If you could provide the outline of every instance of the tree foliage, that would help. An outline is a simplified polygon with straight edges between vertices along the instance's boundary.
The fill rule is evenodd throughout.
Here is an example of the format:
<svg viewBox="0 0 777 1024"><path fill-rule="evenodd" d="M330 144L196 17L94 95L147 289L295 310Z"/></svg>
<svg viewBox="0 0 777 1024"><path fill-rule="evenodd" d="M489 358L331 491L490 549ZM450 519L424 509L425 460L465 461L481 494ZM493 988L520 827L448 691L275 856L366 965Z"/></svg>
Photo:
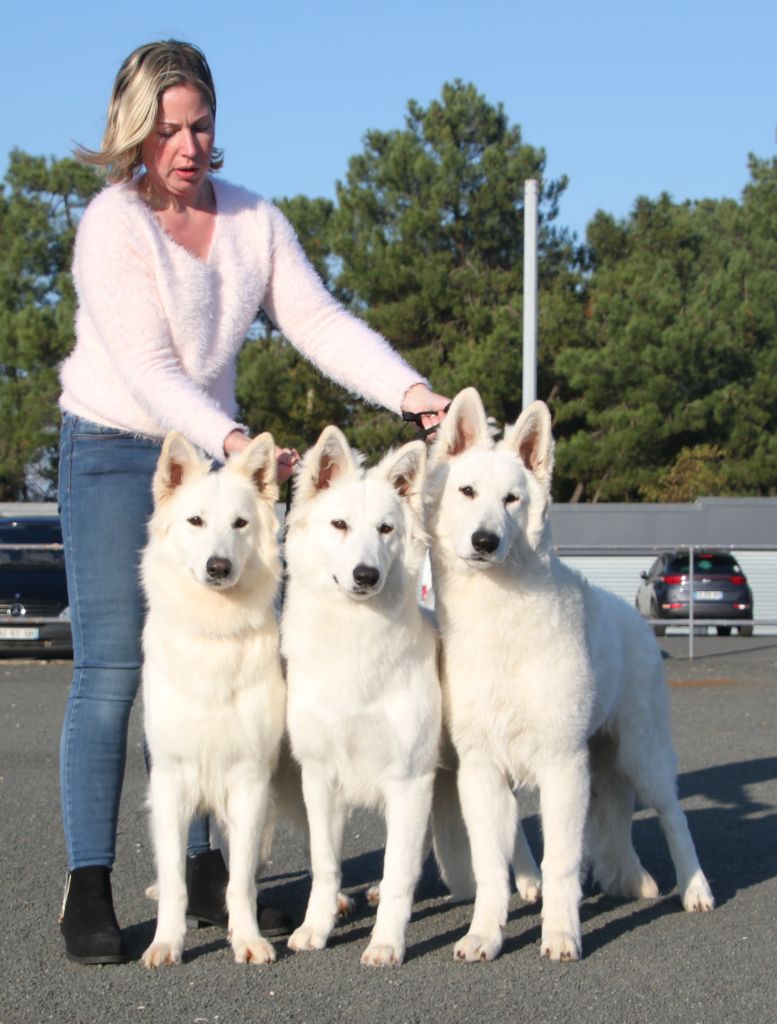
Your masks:
<svg viewBox="0 0 777 1024"><path fill-rule="evenodd" d="M70 160L47 160L12 151L4 186L0 186L0 424L0 495L4 501L49 496L56 474L58 365L72 346L73 337L74 294L68 267L78 214L101 184L93 171Z"/></svg>
<svg viewBox="0 0 777 1024"><path fill-rule="evenodd" d="M669 467L683 465L688 453L710 444L720 456L716 493L763 495L777 493L777 447L775 443L777 404L775 299L777 283L777 168L774 162L751 161L752 180L739 203L732 200L673 203L667 194L654 201L639 198L629 219L620 223L602 212L588 225L591 271L587 286L587 321L585 333L557 356L556 369L563 384L557 406L559 497L595 500L638 500L655 489Z"/></svg>
<svg viewBox="0 0 777 1024"><path fill-rule="evenodd" d="M566 275L572 253L564 235L551 227L566 180L544 180L545 152L524 142L519 126L511 125L501 105L490 105L474 86L458 81L444 85L440 98L425 108L410 100L403 130L367 132L363 152L350 159L346 181L337 185L337 207L332 217L331 246L340 263L335 283L357 311L396 345L416 368L431 379L435 389L452 394L468 384L477 384L492 414L505 420L520 411L523 230L523 191L526 178L540 178L540 239L543 289L549 293L558 277ZM352 432L358 444L370 449L386 443L391 426L371 410L359 409Z"/></svg>

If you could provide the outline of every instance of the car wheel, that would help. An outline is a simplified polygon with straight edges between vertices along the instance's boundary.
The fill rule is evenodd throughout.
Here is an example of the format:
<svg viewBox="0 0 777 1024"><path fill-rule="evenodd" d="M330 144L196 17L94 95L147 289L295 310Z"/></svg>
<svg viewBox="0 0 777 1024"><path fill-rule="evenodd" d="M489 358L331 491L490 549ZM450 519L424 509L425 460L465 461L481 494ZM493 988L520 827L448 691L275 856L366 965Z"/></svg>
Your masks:
<svg viewBox="0 0 777 1024"><path fill-rule="evenodd" d="M753 634L753 625L743 625L738 627L738 635L746 637L751 637Z"/></svg>
<svg viewBox="0 0 777 1024"><path fill-rule="evenodd" d="M731 633L731 626L717 626L717 635L722 636L729 636Z"/></svg>

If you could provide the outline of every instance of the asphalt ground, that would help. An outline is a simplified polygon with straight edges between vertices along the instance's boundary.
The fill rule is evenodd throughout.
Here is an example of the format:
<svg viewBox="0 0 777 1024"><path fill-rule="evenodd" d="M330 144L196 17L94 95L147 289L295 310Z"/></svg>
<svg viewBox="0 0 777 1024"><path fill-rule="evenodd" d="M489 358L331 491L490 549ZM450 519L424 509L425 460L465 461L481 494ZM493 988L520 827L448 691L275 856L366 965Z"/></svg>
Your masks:
<svg viewBox="0 0 777 1024"><path fill-rule="evenodd" d="M616 900L587 890L582 906L584 960L573 964L553 964L539 958L539 913L513 896L502 956L491 964L454 963L452 943L465 932L472 907L448 902L431 863L426 864L409 930L406 964L399 969L369 969L358 963L373 921L362 891L381 874L383 830L376 816L361 812L350 818L345 847L344 884L358 898L354 918L339 926L325 952L293 955L279 945L279 961L273 966L234 965L224 932L214 928L188 932L183 965L149 972L137 960L154 933L154 906L143 897L154 871L144 808L145 785L139 715L134 711L114 879L117 912L135 960L126 966L82 967L66 962L57 923L66 864L59 817L57 746L70 672L69 662L0 661L0 824L2 866L0 890L0 1024L66 1024L304 1022L426 1022L509 1021L641 1024L765 1024L777 1021L773 958L777 935L777 637L696 637L694 661L687 661L687 636L662 638L670 681L674 734L680 762L679 789L700 856L719 904L711 915L685 914L680 907L667 850L653 813L638 812L634 829L636 849L662 890L657 902ZM281 832L263 888L265 898L302 917L308 890L301 847L294 834ZM539 860L542 848L535 801L527 802L527 834Z"/></svg>

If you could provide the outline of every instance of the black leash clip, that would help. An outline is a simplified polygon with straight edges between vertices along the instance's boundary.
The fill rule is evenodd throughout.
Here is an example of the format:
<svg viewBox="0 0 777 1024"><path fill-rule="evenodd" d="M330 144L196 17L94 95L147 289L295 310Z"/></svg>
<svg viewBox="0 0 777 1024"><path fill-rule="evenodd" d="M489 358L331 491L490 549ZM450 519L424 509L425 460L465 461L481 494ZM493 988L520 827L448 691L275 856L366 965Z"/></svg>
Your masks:
<svg viewBox="0 0 777 1024"><path fill-rule="evenodd" d="M426 440L433 433L437 430L440 424L435 424L427 428L423 427L422 416L436 415L440 412L447 413L451 403L449 403L441 410L428 410L416 412L402 412L402 420L406 423L413 423L419 428L415 439Z"/></svg>

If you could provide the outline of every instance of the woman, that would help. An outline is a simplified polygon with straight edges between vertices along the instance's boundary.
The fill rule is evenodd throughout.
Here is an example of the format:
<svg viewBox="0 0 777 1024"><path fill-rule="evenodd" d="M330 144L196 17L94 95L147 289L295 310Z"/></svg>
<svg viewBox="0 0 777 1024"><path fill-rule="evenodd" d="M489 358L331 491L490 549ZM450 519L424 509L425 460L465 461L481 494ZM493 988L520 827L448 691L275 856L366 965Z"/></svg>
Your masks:
<svg viewBox="0 0 777 1024"><path fill-rule="evenodd" d="M214 145L216 100L211 74L203 54L194 46L169 40L140 46L124 62L115 81L101 150L78 150L79 159L107 168L108 185L87 207L78 229L72 270L78 299L75 348L62 367L60 404L63 415L59 492L74 640L74 670L62 734L60 779L69 871L61 920L68 958L83 963L124 963L129 957L112 908L111 878L130 712L139 685L142 603L138 583L138 564L151 508L150 484L164 435L175 428L218 461L248 444L247 429L235 420L236 357L258 308L262 307L283 332L320 369L347 388L394 411L416 413L427 429L441 421L446 402L378 335L332 300L306 259L290 225L278 210L258 196L213 177L224 161ZM219 851L211 851L206 820L191 828L187 868L190 913L209 923L223 923L226 870ZM278 480L288 479L299 456L294 450L277 449ZM260 925L267 935L284 927L266 911Z"/></svg>

